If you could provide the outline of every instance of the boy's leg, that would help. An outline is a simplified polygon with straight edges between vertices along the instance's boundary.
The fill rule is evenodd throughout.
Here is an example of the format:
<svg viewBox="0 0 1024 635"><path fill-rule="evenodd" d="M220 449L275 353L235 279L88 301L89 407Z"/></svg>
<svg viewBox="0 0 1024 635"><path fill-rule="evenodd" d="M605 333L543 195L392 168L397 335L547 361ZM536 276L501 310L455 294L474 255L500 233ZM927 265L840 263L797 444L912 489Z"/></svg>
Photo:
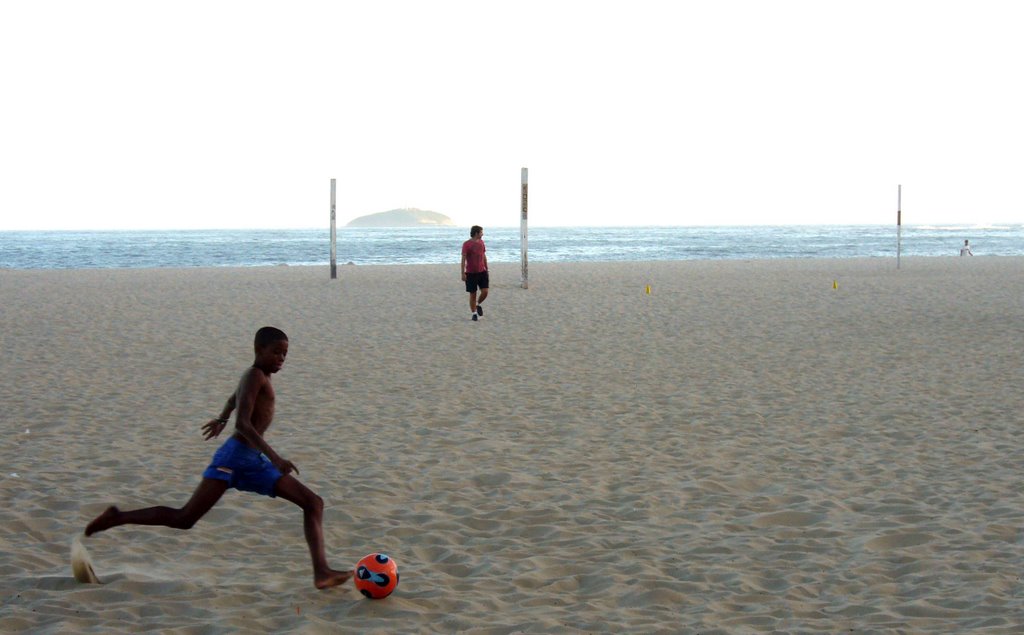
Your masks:
<svg viewBox="0 0 1024 635"><path fill-rule="evenodd" d="M341 572L332 569L327 565L322 527L323 499L290 474L286 474L279 479L275 486L275 495L294 503L303 509L304 517L304 530L313 565L315 586L320 589L339 585L347 581L352 576L352 571Z"/></svg>
<svg viewBox="0 0 1024 635"><path fill-rule="evenodd" d="M476 282L476 276L475 272L470 274L467 274L466 289L469 295L469 302L471 313L475 313L477 305L477 292L478 288Z"/></svg>
<svg viewBox="0 0 1024 635"><path fill-rule="evenodd" d="M479 295L476 301L475 311L479 317L483 317L484 314L482 306L483 301L487 298L489 289L489 275L486 271L481 273L478 281L479 285Z"/></svg>
<svg viewBox="0 0 1024 635"><path fill-rule="evenodd" d="M164 526L185 530L189 529L216 504L228 487L228 482L204 477L188 502L180 509L163 506L159 506L123 512L113 506L109 507L88 525L85 531L86 536L114 527L126 524L131 524Z"/></svg>

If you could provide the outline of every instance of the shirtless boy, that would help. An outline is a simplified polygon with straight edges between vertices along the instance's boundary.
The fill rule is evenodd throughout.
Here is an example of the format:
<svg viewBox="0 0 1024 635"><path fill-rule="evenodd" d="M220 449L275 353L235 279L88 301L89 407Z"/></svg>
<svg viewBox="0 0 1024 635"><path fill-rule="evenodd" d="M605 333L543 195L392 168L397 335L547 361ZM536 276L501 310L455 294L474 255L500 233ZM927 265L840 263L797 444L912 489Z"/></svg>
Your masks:
<svg viewBox="0 0 1024 635"><path fill-rule="evenodd" d="M179 509L163 506L123 511L114 506L109 507L85 528L86 536L124 524L155 525L188 530L213 507L229 487L273 497L279 496L301 507L304 515L304 531L312 559L315 587L322 589L343 584L352 574L351 570L343 572L330 569L326 560L322 529L323 499L290 474L300 472L296 466L276 453L264 438L274 415L275 395L271 382L271 375L281 370L288 352L288 337L275 327L262 327L255 335L255 362L243 374L235 393L230 396L219 418L210 421L201 428L206 440L216 437L226 428L231 413L236 410L234 433L216 452L200 483L185 506Z"/></svg>

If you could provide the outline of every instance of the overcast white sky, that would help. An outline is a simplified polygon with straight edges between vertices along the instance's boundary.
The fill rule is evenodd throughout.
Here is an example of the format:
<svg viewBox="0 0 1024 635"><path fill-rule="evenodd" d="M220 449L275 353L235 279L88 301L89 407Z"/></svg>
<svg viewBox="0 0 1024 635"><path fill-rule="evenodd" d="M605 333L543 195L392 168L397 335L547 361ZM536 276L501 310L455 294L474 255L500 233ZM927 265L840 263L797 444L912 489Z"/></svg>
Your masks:
<svg viewBox="0 0 1024 635"><path fill-rule="evenodd" d="M602 1L598 0L279 2L36 1L0 3L0 229L326 227L329 222L329 178L338 178L338 221L404 206L444 212L461 225L514 226L519 224L520 167L530 167L530 225L895 223L897 185L902 183L905 224L1024 222L1024 92L1020 89L1024 42L1024 3L1008 1Z"/></svg>

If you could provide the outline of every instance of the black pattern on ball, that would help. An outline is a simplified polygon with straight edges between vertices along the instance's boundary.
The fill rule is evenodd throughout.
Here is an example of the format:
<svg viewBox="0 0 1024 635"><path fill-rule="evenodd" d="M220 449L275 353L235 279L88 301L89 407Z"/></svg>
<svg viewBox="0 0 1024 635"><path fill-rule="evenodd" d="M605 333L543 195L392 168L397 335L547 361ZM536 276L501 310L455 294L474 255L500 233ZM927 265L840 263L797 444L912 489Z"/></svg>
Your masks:
<svg viewBox="0 0 1024 635"><path fill-rule="evenodd" d="M387 587L390 583L390 576L381 572L373 572L364 566L360 566L357 570L357 579L369 581L381 587Z"/></svg>

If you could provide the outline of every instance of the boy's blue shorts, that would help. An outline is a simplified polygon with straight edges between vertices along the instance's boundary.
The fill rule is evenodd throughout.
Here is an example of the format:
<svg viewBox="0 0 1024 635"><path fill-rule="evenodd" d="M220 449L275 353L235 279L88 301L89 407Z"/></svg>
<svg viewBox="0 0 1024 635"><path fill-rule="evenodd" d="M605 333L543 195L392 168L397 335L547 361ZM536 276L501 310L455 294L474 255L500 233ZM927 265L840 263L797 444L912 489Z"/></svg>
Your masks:
<svg viewBox="0 0 1024 635"><path fill-rule="evenodd" d="M246 445L233 436L228 438L216 452L203 474L204 478L226 481L231 488L258 493L266 496L275 497L274 488L282 474L263 453Z"/></svg>

